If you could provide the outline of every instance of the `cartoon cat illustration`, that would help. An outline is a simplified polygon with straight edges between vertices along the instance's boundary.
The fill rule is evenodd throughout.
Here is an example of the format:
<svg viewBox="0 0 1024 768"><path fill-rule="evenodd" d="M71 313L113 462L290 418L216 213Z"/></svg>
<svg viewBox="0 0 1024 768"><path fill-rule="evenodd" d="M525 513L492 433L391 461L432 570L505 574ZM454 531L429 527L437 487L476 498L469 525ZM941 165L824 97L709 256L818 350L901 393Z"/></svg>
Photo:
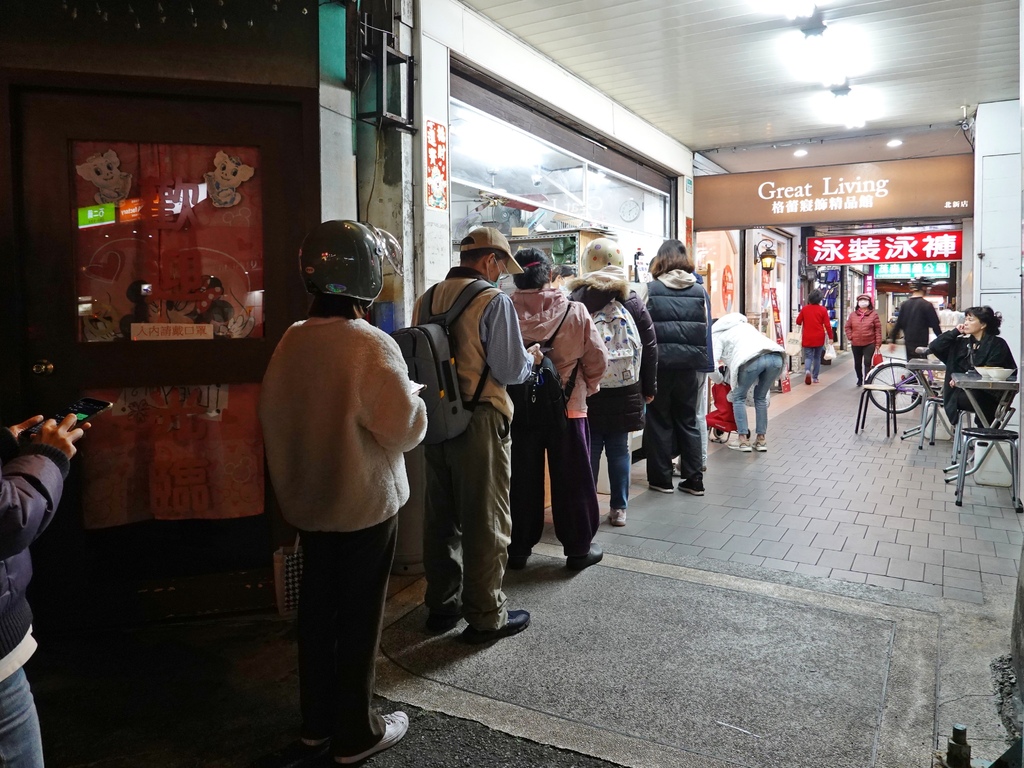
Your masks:
<svg viewBox="0 0 1024 768"><path fill-rule="evenodd" d="M219 151L215 157L215 167L214 171L203 174L207 184L207 194L214 206L220 208L232 207L240 203L244 197L236 190L238 186L252 177L255 172L254 168L244 164L237 156L228 156L224 151Z"/></svg>
<svg viewBox="0 0 1024 768"><path fill-rule="evenodd" d="M109 150L102 155L98 153L91 156L83 163L76 166L77 173L83 178L94 184L97 189L94 199L99 204L117 203L126 199L129 195L132 183L132 175L120 171L120 160L115 151Z"/></svg>

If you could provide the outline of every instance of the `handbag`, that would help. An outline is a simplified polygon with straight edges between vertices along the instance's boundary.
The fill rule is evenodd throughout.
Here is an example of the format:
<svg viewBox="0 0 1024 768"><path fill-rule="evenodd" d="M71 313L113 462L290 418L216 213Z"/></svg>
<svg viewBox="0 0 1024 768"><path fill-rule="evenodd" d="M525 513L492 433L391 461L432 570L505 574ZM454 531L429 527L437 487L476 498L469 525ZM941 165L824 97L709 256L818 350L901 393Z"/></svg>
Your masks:
<svg viewBox="0 0 1024 768"><path fill-rule="evenodd" d="M883 358L880 352L876 351L872 358L872 367L882 364Z"/></svg>
<svg viewBox="0 0 1024 768"><path fill-rule="evenodd" d="M281 546L274 552L273 561L276 604L280 615L285 616L293 614L298 609L301 579L303 567L303 554L298 533L293 546Z"/></svg>
<svg viewBox="0 0 1024 768"><path fill-rule="evenodd" d="M785 350L787 355L795 356L800 354L802 347L802 331L790 331L787 335L785 342Z"/></svg>
<svg viewBox="0 0 1024 768"><path fill-rule="evenodd" d="M836 359L837 354L834 345L832 341L826 341L824 352L822 356L822 360L828 360L830 361Z"/></svg>

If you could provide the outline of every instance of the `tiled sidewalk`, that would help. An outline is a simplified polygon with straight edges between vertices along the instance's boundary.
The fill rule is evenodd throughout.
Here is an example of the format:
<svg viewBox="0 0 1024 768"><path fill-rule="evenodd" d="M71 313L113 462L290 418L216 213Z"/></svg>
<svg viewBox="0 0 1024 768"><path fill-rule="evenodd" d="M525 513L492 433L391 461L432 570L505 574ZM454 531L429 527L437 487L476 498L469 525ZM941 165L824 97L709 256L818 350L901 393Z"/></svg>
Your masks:
<svg viewBox="0 0 1024 768"><path fill-rule="evenodd" d="M1010 507L1009 488L977 486L969 477L962 508L954 505L953 486L944 484L941 469L949 460L950 442L940 441L919 451L916 439L885 438L883 413L872 407L865 431L856 436L852 427L859 397L849 360L840 360L821 375L822 383L809 390L799 382L790 393L776 395L770 414L768 453L740 453L712 443L705 476L706 496L694 497L678 491L672 496L648 491L643 462L634 465L627 527L614 529L604 521L596 540L687 555L754 564L826 578L840 579L930 595L982 603L982 583L1015 584L1024 532L1022 517ZM918 422L919 410L901 416L900 431Z"/></svg>

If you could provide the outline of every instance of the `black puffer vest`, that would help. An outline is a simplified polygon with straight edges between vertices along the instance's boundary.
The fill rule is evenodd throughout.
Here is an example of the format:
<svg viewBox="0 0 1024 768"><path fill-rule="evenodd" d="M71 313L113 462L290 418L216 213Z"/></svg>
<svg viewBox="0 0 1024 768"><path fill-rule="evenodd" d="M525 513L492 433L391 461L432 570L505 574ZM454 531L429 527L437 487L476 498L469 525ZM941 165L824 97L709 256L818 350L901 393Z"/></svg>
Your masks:
<svg viewBox="0 0 1024 768"><path fill-rule="evenodd" d="M663 370L706 370L708 366L707 335L707 314L704 289L699 283L680 289L670 288L659 280L648 283L648 298L647 307L653 320L658 343L658 367Z"/></svg>

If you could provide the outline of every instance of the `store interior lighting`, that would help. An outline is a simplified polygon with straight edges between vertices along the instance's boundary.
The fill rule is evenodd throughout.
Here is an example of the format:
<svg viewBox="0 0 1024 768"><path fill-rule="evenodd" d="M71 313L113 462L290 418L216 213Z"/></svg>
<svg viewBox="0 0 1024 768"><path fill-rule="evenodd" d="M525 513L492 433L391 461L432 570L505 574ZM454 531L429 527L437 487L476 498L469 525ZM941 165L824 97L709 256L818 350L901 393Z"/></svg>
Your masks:
<svg viewBox="0 0 1024 768"><path fill-rule="evenodd" d="M895 148L901 146L903 143L903 141L897 138L894 138L887 142L886 146L890 148Z"/></svg>
<svg viewBox="0 0 1024 768"><path fill-rule="evenodd" d="M808 155L808 150L804 149L798 149L793 153L795 157L801 158Z"/></svg>

